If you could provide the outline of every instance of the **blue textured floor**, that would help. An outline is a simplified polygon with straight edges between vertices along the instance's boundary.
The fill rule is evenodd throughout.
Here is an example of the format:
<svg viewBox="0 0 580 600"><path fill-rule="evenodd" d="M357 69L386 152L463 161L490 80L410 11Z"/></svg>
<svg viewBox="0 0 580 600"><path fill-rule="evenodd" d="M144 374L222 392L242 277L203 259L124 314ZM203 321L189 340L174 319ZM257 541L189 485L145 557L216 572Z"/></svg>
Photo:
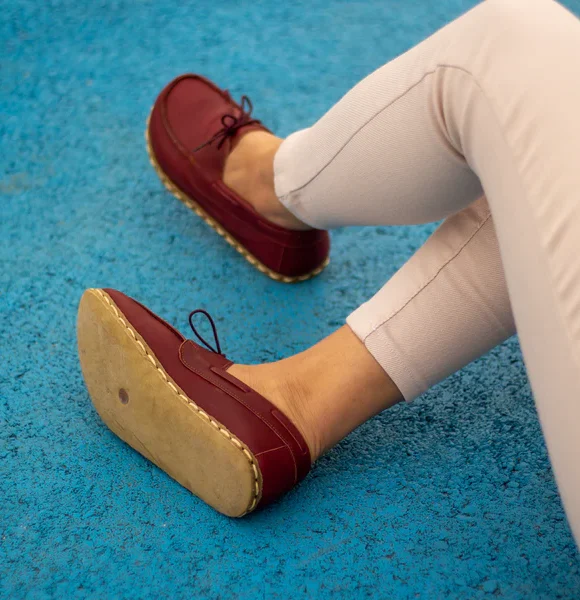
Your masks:
<svg viewBox="0 0 580 600"><path fill-rule="evenodd" d="M348 313L377 289L427 236L431 227L354 229L333 232L332 266L313 282L290 287L272 282L256 272L208 228L163 190L147 161L143 140L144 121L157 91L172 77L188 70L204 73L238 94L249 93L261 118L282 136L311 123L360 78L470 7L472 2L460 0L402 2L393 0L284 2L279 0L191 2L172 0L51 0L4 0L0 17L0 329L0 597L7 598L472 598L579 598L580 563L555 487L516 340L508 342L411 405L397 407L366 424L321 460L303 485L272 507L242 520L228 520L211 510L118 440L103 426L90 404L78 367L75 343L75 310L84 287L113 286L133 294L185 331L187 311L202 305L218 318L227 354L240 361L267 361L305 348L341 324ZM580 0L567 2L578 15Z"/></svg>

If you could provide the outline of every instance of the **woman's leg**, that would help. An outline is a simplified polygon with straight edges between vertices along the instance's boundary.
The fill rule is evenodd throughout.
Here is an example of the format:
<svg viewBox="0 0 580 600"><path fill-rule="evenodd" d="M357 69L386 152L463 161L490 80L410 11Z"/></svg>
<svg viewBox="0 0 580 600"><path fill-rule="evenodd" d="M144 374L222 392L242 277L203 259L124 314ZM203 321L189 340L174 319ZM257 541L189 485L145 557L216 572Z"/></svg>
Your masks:
<svg viewBox="0 0 580 600"><path fill-rule="evenodd" d="M313 127L288 137L275 157L276 191L282 202L298 219L312 226L329 227L351 224L390 224L425 222L462 211L484 191L490 204L516 324L554 470L574 532L580 536L580 480L575 469L580 457L580 266L580 114L580 22L551 0L488 0L364 80ZM381 293L348 318L352 329L409 398L463 362L460 357L473 358L485 345L477 349L478 336L464 336L459 326L476 321L487 311L474 309L480 289L473 293L472 304L463 314L435 311L429 299L451 265L458 267L457 278L447 284L460 299L469 278L480 274L461 269L462 247L449 250L445 240L433 245L424 261L413 259ZM487 222L474 225L474 238L466 237L467 223L459 227L466 250L485 233ZM504 315L495 326L510 331ZM420 270L425 261L431 266L424 274Z"/></svg>
<svg viewBox="0 0 580 600"><path fill-rule="evenodd" d="M511 336L515 330L496 237L486 199L482 198L466 209L448 218L415 254L370 301L349 316L349 324L302 353L277 362L254 366L233 365L230 371L277 405L293 420L308 442L314 460L369 418L404 399L410 400ZM381 325L375 329L377 315Z"/></svg>
<svg viewBox="0 0 580 600"><path fill-rule="evenodd" d="M354 311L347 319L347 323L387 372L407 401L414 399L436 384L482 355L516 332L494 227L486 199L482 197L466 209L448 218L416 253L373 298Z"/></svg>

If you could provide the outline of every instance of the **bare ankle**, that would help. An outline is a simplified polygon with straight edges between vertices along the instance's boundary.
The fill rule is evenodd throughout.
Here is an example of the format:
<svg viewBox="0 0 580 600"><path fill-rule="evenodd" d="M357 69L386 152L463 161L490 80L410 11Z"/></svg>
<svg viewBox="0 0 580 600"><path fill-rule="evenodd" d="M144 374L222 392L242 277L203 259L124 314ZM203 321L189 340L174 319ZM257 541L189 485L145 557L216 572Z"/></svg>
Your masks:
<svg viewBox="0 0 580 600"><path fill-rule="evenodd" d="M365 421L387 408L403 400L399 390L387 374L349 327L345 325L311 348L280 363L285 363L285 371L292 373L289 383L295 386L293 405L309 430L317 458L335 445Z"/></svg>
<svg viewBox="0 0 580 600"><path fill-rule="evenodd" d="M255 131L247 134L241 139L226 160L223 177L224 183L248 202L257 212L270 221L285 228L299 230L312 229L293 215L280 201L276 195L274 184L274 157L283 140L271 134L261 131Z"/></svg>
<svg viewBox="0 0 580 600"><path fill-rule="evenodd" d="M304 380L291 372L279 380L279 396L282 400L286 414L292 421L303 435L309 447L312 462L315 462L323 452L322 431L317 427L317 423L311 410L312 405L311 398L311 390Z"/></svg>
<svg viewBox="0 0 580 600"><path fill-rule="evenodd" d="M312 462L318 458L322 452L321 433L317 431L308 409L309 405L308 390L301 380L290 373L284 364L285 360L280 362L260 365L233 365L227 370L233 375L248 385L271 402L287 416L302 434L309 448Z"/></svg>
<svg viewBox="0 0 580 600"><path fill-rule="evenodd" d="M366 420L403 399L397 387L348 326L343 327L304 352L278 362L254 366L232 365L230 372L273 403L293 422L304 437L310 449L313 462Z"/></svg>

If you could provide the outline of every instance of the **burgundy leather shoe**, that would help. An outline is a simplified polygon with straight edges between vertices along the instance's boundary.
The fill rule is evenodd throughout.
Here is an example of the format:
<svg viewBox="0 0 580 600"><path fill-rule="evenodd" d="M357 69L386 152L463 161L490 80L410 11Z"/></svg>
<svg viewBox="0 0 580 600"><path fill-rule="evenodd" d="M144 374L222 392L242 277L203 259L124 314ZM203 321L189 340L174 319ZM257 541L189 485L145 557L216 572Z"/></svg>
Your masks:
<svg viewBox="0 0 580 600"><path fill-rule="evenodd" d="M80 301L77 326L79 355L85 382L94 405L102 419L114 433L208 504L225 515L239 517L271 502L293 487L307 475L311 464L310 452L304 438L290 420L266 399L225 370L233 363L222 354L213 321L205 311L195 311L189 315L192 330L208 349L184 337L171 326L142 305L118 291L107 289L88 289ZM198 312L203 312L211 321L217 348L212 348L195 330L191 317Z"/></svg>
<svg viewBox="0 0 580 600"><path fill-rule="evenodd" d="M163 183L172 193L200 216L258 269L276 280L289 283L306 280L320 273L328 263L329 239L328 232L319 230L297 231L287 229L272 223L263 217L246 201L223 183L223 174L225 161L236 141L244 134L253 130L269 131L251 115L252 107L246 95L239 106L228 93L201 76L189 74L176 78L160 93L150 116L146 132L147 146L151 162Z"/></svg>

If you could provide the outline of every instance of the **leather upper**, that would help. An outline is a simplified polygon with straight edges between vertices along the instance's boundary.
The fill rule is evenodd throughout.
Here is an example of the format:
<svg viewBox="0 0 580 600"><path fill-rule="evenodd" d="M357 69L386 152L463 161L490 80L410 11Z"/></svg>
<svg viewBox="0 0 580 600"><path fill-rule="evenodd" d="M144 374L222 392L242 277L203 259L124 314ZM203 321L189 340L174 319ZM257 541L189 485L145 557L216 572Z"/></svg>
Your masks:
<svg viewBox="0 0 580 600"><path fill-rule="evenodd" d="M251 130L268 130L252 117L250 122L236 130L232 136L207 144L224 126L222 119L227 115L237 118L244 114L241 106L234 102L228 92L220 89L207 79L197 75L184 75L170 82L158 97L153 109L149 125L149 137L153 153L160 167L173 183L196 202L250 252L270 269L287 276L298 276L309 273L322 264L328 255L330 242L328 232L319 230L297 231L284 228L270 222L255 211L251 205L223 183L223 172L226 159L239 137Z"/></svg>
<svg viewBox="0 0 580 600"><path fill-rule="evenodd" d="M308 447L303 437L291 421L265 398L225 371L233 363L223 355L206 349L187 339L174 328L138 302L116 290L104 289L137 332L142 336L168 374L191 400L225 427L249 448L257 460L263 479L262 494L258 507L268 504L293 487L306 476L310 469L311 459Z"/></svg>

